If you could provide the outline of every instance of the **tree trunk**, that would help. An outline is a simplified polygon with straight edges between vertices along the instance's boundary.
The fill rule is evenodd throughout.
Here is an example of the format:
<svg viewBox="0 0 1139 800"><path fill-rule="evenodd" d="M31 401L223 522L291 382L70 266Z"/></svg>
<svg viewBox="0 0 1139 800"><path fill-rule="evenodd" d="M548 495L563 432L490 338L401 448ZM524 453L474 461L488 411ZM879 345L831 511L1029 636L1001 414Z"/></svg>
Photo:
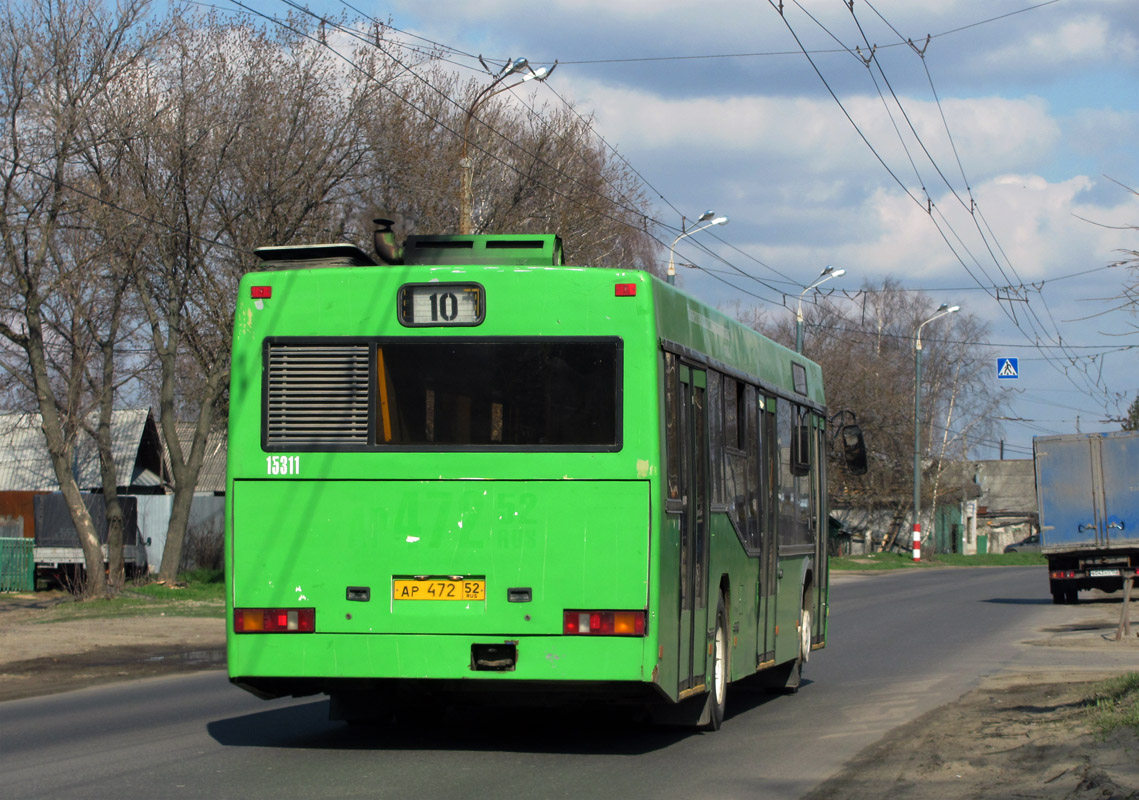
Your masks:
<svg viewBox="0 0 1139 800"><path fill-rule="evenodd" d="M80 593L85 599L106 595L106 582L103 553L94 524L84 502L75 476L72 471L73 443L68 442L58 408L50 384L42 337L42 328L38 312L33 306L27 315L28 330L26 351L34 380L44 433L51 463L78 537L85 561L86 575Z"/></svg>
<svg viewBox="0 0 1139 800"><path fill-rule="evenodd" d="M108 527L107 540L107 560L108 564L106 593L110 596L118 594L125 587L125 564L123 546L123 532L124 517L117 491L117 478L112 446L111 429L111 410L113 394L108 384L106 391L107 398L100 405L99 418L95 436L98 446L105 513Z"/></svg>
<svg viewBox="0 0 1139 800"><path fill-rule="evenodd" d="M216 404L229 374L229 369L214 371L207 380L206 395L200 410L188 459L177 437L173 392L165 391L167 382L164 377L164 389L161 405L163 430L167 443L174 479L175 494L159 575L160 580L175 581L181 563L190 511L199 473L204 459L207 440L212 424ZM168 384L173 385L173 374Z"/></svg>

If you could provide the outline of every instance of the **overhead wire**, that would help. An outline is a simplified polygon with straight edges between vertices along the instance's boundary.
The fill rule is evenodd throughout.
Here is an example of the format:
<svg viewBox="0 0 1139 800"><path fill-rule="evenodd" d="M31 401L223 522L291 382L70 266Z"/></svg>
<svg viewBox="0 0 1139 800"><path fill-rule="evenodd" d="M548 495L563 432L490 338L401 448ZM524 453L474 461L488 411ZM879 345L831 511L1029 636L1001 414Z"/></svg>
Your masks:
<svg viewBox="0 0 1139 800"><path fill-rule="evenodd" d="M869 141L868 137L864 133L839 99L820 69L815 63L809 52L786 16L782 11L781 5L777 8L774 3L769 0L769 4L779 12L782 19L789 32L800 47L801 50L829 93L839 106L842 111L854 128L859 136L870 149L873 154L886 169L887 172L909 197L916 202L918 202L911 191L885 163L884 159ZM995 288L996 284L984 269L979 260L971 253L969 253L968 248L951 223L938 208L937 213L941 221L940 225L935 219L935 225L950 251L980 287L985 288L992 298L997 301L999 305L1013 324L1020 330L1022 325L1012 312L1011 308L1005 309L998 294L983 283L973 274L964 258L957 250L949 240L950 234L957 240L972 261L980 266L981 271ZM974 212L977 205L975 200L972 196L970 188L970 201L967 207L971 214L974 220L974 224L977 228L994 263L1003 274L1004 267L990 244L990 238L995 239L992 234L991 228L988 224L987 220L984 220L985 227L989 230L989 235L985 236L985 231L981 229L980 225ZM1062 345L1062 340L1049 334L1045 331L1041 329L1037 329L1037 325L1043 326L1042 322L1031 307L1026 301L1027 309L1032 318L1028 320L1028 324L1032 327L1035 335L1035 342L1027 332L1022 330L1030 342L1038 343L1042 337ZM883 75L883 79L887 81L887 86L890 86L888 79L885 75L885 71L881 64L877 59L875 53L876 47L870 44L869 40L857 19L855 15L855 20L863 34L864 41L869 49L871 54L869 58L864 58L856 53L854 53L865 66L869 67L871 62L876 62L880 73ZM961 204L965 206L964 202L952 187L952 184L936 164L936 161L925 147L924 143L921 143L923 150L926 154L928 159L933 163L939 174L949 187L951 191ZM797 0L793 0L796 6L805 13L804 14L822 28L832 39L841 44L841 40L826 28L820 21L807 11L802 6ZM932 82L932 78L928 70L928 66L925 62L924 56L911 41L907 40L905 43L913 49L922 57L923 67L926 71L928 79L934 92L936 92L936 88ZM1010 288L1015 287L1024 294L1025 286L1019 275L1016 275L1017 280L1020 281L1019 285L1015 284L1005 275L1005 280ZM1069 381L1073 381L1073 377L1069 372L1066 367L1059 363L1055 363L1054 367L1063 374ZM1085 373L1083 376L1086 382L1083 386L1090 389L1098 388L1098 382L1092 381L1091 376ZM927 195L927 202L925 206L928 213L932 215L935 205ZM911 121L909 124L914 136L921 142L921 138ZM1007 262L1007 256L999 246L999 241L997 245L999 251ZM890 88L897 104L901 107L901 102ZM963 165L962 167L963 179L968 187L968 179L964 174ZM852 52L848 46L842 45L845 52ZM847 6L853 14L853 4L846 3ZM909 118L902 107L902 113L909 122ZM892 25L891 27L900 38L903 38ZM950 232L949 234L942 228L943 224ZM1015 275L1015 269L1009 262L1009 265ZM938 97L938 105L940 109L940 99ZM941 111L944 120L944 110ZM919 183L923 183L921 180L919 174ZM1074 363L1070 358L1070 363ZM876 79L874 84L877 86ZM908 147L906 150L908 156Z"/></svg>
<svg viewBox="0 0 1139 800"><path fill-rule="evenodd" d="M941 119L943 128L957 164L969 201L967 206L940 169L922 141L920 135L911 123L911 130L944 181L954 195L972 218L977 231L989 252L989 256L1011 288L1013 285L1004 272L1002 261L1007 265L1018 282L1017 287L1025 296L1017 299L1023 299L1028 317L1027 322L1038 339L1042 336L1061 345L1062 340L1050 308L1045 297L1040 292L1040 299L1056 333L1055 337L1049 332L1048 327L1036 312L1026 295L1026 287L1024 282L993 231L973 193L943 107L925 56L925 50L929 43L929 37L924 48L917 48L912 39L904 36L873 4L870 0L866 0L866 4L899 39L910 46L911 50L918 55ZM869 41L851 3L849 10L859 29L865 43L870 47ZM871 58L876 62L885 79L884 68L871 48ZM891 86L891 92L901 109L901 101L893 91ZM1011 296L1007 301L1012 302Z"/></svg>
<svg viewBox="0 0 1139 800"><path fill-rule="evenodd" d="M664 194L645 178L642 173L638 170L606 140L596 132L592 125L588 125L590 130L603 144L607 149L615 155L627 166L634 172L634 174L656 193L659 198L683 219L683 215L670 200L664 196ZM395 56L380 48L376 42L361 36L356 32L346 28L332 20L328 20L320 15L308 9L295 0L282 0L280 1L300 12L307 14L328 24L335 27L343 32L380 49L388 58L396 59L397 63L399 63ZM621 196L627 205L622 207L624 211L640 218L647 224L655 225L665 230L670 230L674 231L681 230L671 224L655 218L642 212L637 208L629 204L631 202L628 197ZM741 275L747 278L758 282L762 285L762 280L731 263L718 254L713 252L702 245L703 244L697 244L711 256L725 264ZM504 135L476 117L472 117L489 129L499 137L526 153L527 151ZM585 121L572 105L564 98L552 87L548 85L546 86L566 107L571 109L584 124ZM749 258L762 266L779 274L778 271L747 253L730 245L726 245L731 249ZM393 26L384 24L369 18L345 0L340 0L344 5L359 13L371 22L382 25L393 30L399 30ZM422 39L432 44L446 48L452 51L461 53L464 52L428 39ZM742 289L738 287L733 287L739 291L743 291L749 295L768 302L772 302L769 298L765 298ZM474 147L484 154L494 158L493 154L490 153L473 142L468 142L469 145ZM664 247L666 242L653 235L646 227L644 231ZM430 83L417 74L413 73L417 79L423 82L438 93L442 95L436 87L430 87ZM253 13L259 13L252 10L239 0L232 0L230 1L249 10ZM446 96L446 99L460 109L466 111L453 99ZM608 217L612 220L624 224L628 224L628 221L617 218ZM606 179L610 186L621 195L620 189ZM546 188L556 194L562 194L555 189L547 186ZM445 125L441 125L445 128L457 136L462 136L454 131L452 131ZM511 165L503 163L501 159L495 158L499 163L509 167ZM552 165L547 165L560 172L564 176L565 174ZM534 113L536 117L540 118L532 108L529 109ZM437 124L443 124L436 120L432 120ZM573 199L567 197L563 194L561 195L566 199ZM571 180L576 180L569 176L565 176ZM341 58L345 58L342 54L338 54ZM267 17L265 18L275 20L275 18ZM721 240L722 244L728 244ZM543 119L542 124L546 124Z"/></svg>
<svg viewBox="0 0 1139 800"><path fill-rule="evenodd" d="M227 0L232 4L250 13L288 29L301 36L328 49L339 58L400 101L459 139L463 138L462 133L418 106L384 83L376 81L350 58L322 40L292 26L276 17L262 13L240 0ZM460 111L467 111L459 102L445 93L417 73L397 56L380 46L378 41L364 36L359 32L321 15L293 0L281 0L284 4L329 26L350 37L374 47L406 73ZM565 177L568 181L580 184L579 180L566 174L554 165L548 163L472 113L471 119L483 126L508 145L531 157ZM516 173L522 174L518 167L473 141L468 140L468 145L502 166ZM569 202L577 204L576 200L558 188L538 182L543 188ZM627 212L648 222L658 223L639 209L617 205ZM627 221L600 211L600 215L618 224L629 225ZM663 244L651 231L645 230L647 234Z"/></svg>
<svg viewBox="0 0 1139 800"><path fill-rule="evenodd" d="M661 56L650 56L596 59L562 60L562 64L583 65L681 61L731 59L802 55L802 50L786 50L782 51L772 51ZM929 35L931 39L938 39L995 22L1060 2L1060 0L1046 0L1046 1L938 33ZM813 48L808 51L811 55L825 55L849 52L845 45L835 49ZM903 42L881 45L882 49L906 46Z"/></svg>

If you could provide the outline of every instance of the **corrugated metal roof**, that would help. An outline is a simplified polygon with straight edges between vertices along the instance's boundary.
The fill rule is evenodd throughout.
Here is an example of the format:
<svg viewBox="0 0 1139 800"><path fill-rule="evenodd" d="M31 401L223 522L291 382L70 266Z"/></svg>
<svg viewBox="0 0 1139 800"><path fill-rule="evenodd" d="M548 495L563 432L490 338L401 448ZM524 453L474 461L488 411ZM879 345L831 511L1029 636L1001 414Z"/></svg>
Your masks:
<svg viewBox="0 0 1139 800"><path fill-rule="evenodd" d="M18 412L0 412L0 491L58 491L59 487L48 453L40 415ZM157 428L148 409L124 409L113 412L111 426L112 449L117 471L116 482L119 487L162 484L158 473L162 470L161 444L157 436ZM82 432L74 450L72 471L81 490L101 490L102 486L97 446L94 438Z"/></svg>
<svg viewBox="0 0 1139 800"><path fill-rule="evenodd" d="M206 449L196 487L197 493L224 493L226 485L227 431L223 429L212 431L207 438ZM188 454L196 427L194 423L175 423L179 442L184 452Z"/></svg>

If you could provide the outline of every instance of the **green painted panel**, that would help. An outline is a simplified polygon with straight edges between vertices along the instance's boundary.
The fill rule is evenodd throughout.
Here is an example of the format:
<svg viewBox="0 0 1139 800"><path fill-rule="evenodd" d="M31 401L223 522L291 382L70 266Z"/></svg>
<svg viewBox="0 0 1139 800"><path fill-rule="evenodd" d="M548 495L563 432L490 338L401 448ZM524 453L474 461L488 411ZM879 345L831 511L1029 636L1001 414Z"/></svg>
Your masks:
<svg viewBox="0 0 1139 800"><path fill-rule="evenodd" d="M492 681L650 681L652 664L646 639L629 637L527 636L510 638L517 643L517 667L509 673L471 670L471 644L502 643L504 636L390 634L371 636L358 636L345 634L239 635L230 632L228 646L228 670L230 677L289 676L300 678L395 678L462 679Z"/></svg>
<svg viewBox="0 0 1139 800"><path fill-rule="evenodd" d="M717 593L721 591L721 583L727 583L727 608L729 619L729 638L732 643L732 679L738 679L754 672L756 664L755 656L758 633L759 611L757 587L760 563L758 558L748 557L727 514L718 512L712 514L708 598L708 607L714 610L717 600ZM710 617L709 625L714 623Z"/></svg>
<svg viewBox="0 0 1139 800"><path fill-rule="evenodd" d="M798 622L802 604L803 578L809 560L809 556L781 557L777 563L781 576L777 581L776 614L775 659L778 664L795 659L798 652L799 644Z"/></svg>
<svg viewBox="0 0 1139 800"><path fill-rule="evenodd" d="M234 605L248 607L315 606L318 631L352 633L448 633L557 634L566 608L644 610L648 605L649 481L288 481L237 481L234 486L232 551ZM408 601L392 599L392 579L401 576L454 576L486 578L486 598L482 601ZM348 587L368 587L371 599L364 603L347 599ZM533 602L509 602L508 589L530 589Z"/></svg>

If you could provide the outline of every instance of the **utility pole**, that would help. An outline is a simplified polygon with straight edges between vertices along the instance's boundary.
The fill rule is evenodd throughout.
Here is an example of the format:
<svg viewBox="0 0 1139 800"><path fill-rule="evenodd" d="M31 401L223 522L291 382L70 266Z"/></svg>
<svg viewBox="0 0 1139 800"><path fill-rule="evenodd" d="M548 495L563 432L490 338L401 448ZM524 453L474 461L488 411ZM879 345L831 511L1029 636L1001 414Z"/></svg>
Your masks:
<svg viewBox="0 0 1139 800"><path fill-rule="evenodd" d="M934 315L918 325L915 336L915 381L914 404L914 443L913 466L913 561L920 561L921 545L920 497L921 477L920 450L920 400L921 378L921 357L922 351L921 332L925 325L943 316L958 311L961 307L942 304Z"/></svg>

